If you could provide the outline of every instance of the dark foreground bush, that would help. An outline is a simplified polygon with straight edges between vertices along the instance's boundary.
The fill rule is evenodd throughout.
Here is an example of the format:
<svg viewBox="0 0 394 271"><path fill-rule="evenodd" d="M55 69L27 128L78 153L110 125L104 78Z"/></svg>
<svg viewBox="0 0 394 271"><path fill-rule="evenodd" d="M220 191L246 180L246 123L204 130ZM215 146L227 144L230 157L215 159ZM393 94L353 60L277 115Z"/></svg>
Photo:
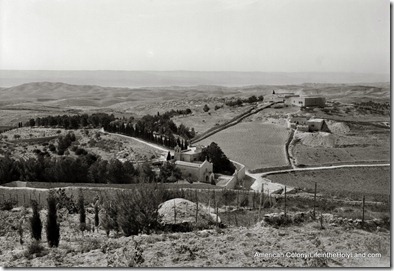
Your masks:
<svg viewBox="0 0 394 271"><path fill-rule="evenodd" d="M37 257L41 257L45 255L45 248L41 245L39 241L35 240L34 241L30 243L27 247L27 249L25 253L25 257L29 257L28 258L35 254Z"/></svg>
<svg viewBox="0 0 394 271"><path fill-rule="evenodd" d="M5 211L9 211L11 210L16 206L17 202L15 199L10 199L6 200L0 204L0 210Z"/></svg>

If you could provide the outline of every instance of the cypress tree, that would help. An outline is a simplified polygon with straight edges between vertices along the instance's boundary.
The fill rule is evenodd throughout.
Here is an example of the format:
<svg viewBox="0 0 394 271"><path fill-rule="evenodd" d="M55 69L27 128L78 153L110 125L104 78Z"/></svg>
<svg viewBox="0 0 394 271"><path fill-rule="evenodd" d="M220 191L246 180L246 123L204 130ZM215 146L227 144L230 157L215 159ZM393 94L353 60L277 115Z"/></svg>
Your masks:
<svg viewBox="0 0 394 271"><path fill-rule="evenodd" d="M94 214L95 212L94 221L95 227L97 228L99 224L99 199L97 199L94 206Z"/></svg>
<svg viewBox="0 0 394 271"><path fill-rule="evenodd" d="M31 205L32 205L33 215L31 219L30 218L31 230L31 237L38 241L41 240L42 228L42 223L40 217L38 208L38 204L36 201L32 200Z"/></svg>
<svg viewBox="0 0 394 271"><path fill-rule="evenodd" d="M82 191L80 191L78 199L78 206L79 214L80 226L80 230L83 232L86 228L86 215L84 203L84 199Z"/></svg>
<svg viewBox="0 0 394 271"><path fill-rule="evenodd" d="M47 240L49 247L58 247L59 243L60 235L60 228L58 223L57 222L57 201L53 191L50 191L47 201L48 203L48 211L46 227Z"/></svg>
<svg viewBox="0 0 394 271"><path fill-rule="evenodd" d="M167 160L167 161L171 160L171 156L170 151L168 151Z"/></svg>

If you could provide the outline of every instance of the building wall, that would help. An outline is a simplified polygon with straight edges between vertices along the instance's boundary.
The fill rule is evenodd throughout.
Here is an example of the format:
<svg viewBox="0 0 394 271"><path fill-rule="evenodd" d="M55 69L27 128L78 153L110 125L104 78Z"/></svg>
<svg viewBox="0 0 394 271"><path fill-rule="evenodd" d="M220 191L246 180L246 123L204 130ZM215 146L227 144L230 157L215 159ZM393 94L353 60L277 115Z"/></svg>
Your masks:
<svg viewBox="0 0 394 271"><path fill-rule="evenodd" d="M308 107L312 106L323 107L325 106L325 98L323 97L305 97L305 106Z"/></svg>
<svg viewBox="0 0 394 271"><path fill-rule="evenodd" d="M303 116L294 116L290 118L290 123L294 123L298 125L306 125L308 121L310 118L311 117Z"/></svg>
<svg viewBox="0 0 394 271"><path fill-rule="evenodd" d="M296 106L305 107L314 107L312 106L320 107L324 107L325 105L326 99L323 97L292 97L291 100L291 104Z"/></svg>
<svg viewBox="0 0 394 271"><path fill-rule="evenodd" d="M309 122L308 120L308 125L309 131L313 132L316 131L321 131L322 129L322 128L324 121L316 121L310 120Z"/></svg>
<svg viewBox="0 0 394 271"><path fill-rule="evenodd" d="M176 167L179 168L181 172L183 177L188 178L186 177L191 177L193 180L201 182L206 182L210 183L211 181L210 176L213 171L213 164L207 161L205 161L199 166L201 167L195 167L186 165L176 164Z"/></svg>

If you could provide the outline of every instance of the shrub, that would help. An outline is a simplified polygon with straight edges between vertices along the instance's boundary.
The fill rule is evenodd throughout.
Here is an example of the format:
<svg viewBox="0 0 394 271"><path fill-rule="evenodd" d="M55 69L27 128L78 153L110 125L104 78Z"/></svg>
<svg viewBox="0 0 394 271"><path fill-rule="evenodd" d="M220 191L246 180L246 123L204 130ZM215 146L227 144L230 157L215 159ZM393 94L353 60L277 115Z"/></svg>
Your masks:
<svg viewBox="0 0 394 271"><path fill-rule="evenodd" d="M47 201L48 203L48 211L46 228L47 240L49 247L58 247L59 243L60 235L60 228L58 223L57 222L57 201L53 191L52 189L49 193Z"/></svg>
<svg viewBox="0 0 394 271"><path fill-rule="evenodd" d="M116 207L117 216L108 221L104 223L108 227L112 227L111 222L116 221L117 226L122 230L125 236L136 235L140 233L145 233L149 234L153 231L161 230L160 217L158 211L159 205L162 201L163 197L163 192L155 187L154 188L146 186L133 191L133 195L132 198L128 192L122 192L117 194L117 201L118 203ZM106 209L106 212L109 216L110 219L113 212L113 205L107 203L103 205ZM112 208L107 208L112 206Z"/></svg>
<svg viewBox="0 0 394 271"><path fill-rule="evenodd" d="M208 112L210 109L208 105L206 103L203 108L204 113L205 112Z"/></svg>
<svg viewBox="0 0 394 271"><path fill-rule="evenodd" d="M17 201L14 199L9 199L2 202L2 204L0 206L0 210L5 211L9 211L13 209L14 207L15 205L16 207Z"/></svg>
<svg viewBox="0 0 394 271"><path fill-rule="evenodd" d="M49 144L49 146L48 147L51 152L56 152L56 148L53 144Z"/></svg>
<svg viewBox="0 0 394 271"><path fill-rule="evenodd" d="M75 154L78 155L86 155L87 153L88 152L84 149L82 148L78 148L75 150Z"/></svg>
<svg viewBox="0 0 394 271"><path fill-rule="evenodd" d="M28 257L34 254L39 257L44 256L44 254L45 248L38 242L40 241L35 240L34 241L30 243L27 247L27 249L25 253L25 257Z"/></svg>
<svg viewBox="0 0 394 271"><path fill-rule="evenodd" d="M42 224L39 213L38 204L36 201L32 200L31 205L32 205L33 215L31 219L30 220L31 230L31 234L32 238L38 241L41 240L42 228Z"/></svg>

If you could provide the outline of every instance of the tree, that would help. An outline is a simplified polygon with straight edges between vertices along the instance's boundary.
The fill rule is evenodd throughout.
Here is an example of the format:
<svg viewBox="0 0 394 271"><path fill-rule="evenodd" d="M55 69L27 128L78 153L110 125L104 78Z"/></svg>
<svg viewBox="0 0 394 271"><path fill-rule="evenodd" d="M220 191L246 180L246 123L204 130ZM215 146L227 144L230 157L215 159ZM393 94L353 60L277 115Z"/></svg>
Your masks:
<svg viewBox="0 0 394 271"><path fill-rule="evenodd" d="M48 205L48 212L47 217L46 230L47 240L49 247L58 247L59 243L60 235L60 227L57 221L57 200L54 194L55 193L52 189L49 193L47 201Z"/></svg>
<svg viewBox="0 0 394 271"><path fill-rule="evenodd" d="M169 161L171 160L171 156L170 151L168 151L167 158L166 160Z"/></svg>
<svg viewBox="0 0 394 271"><path fill-rule="evenodd" d="M31 231L31 237L38 241L41 240L42 228L42 224L39 213L38 207L38 203L34 200L31 201L31 202L33 213L32 218L30 219Z"/></svg>
<svg viewBox="0 0 394 271"><path fill-rule="evenodd" d="M258 96L258 100L262 102L263 100L264 102L264 97L265 96L262 95Z"/></svg>
<svg viewBox="0 0 394 271"><path fill-rule="evenodd" d="M253 103L258 101L257 97L254 95L252 96L250 96L247 101L249 102L247 103Z"/></svg>
<svg viewBox="0 0 394 271"><path fill-rule="evenodd" d="M29 125L32 127L35 126L35 120L34 119L30 119L29 121Z"/></svg>
<svg viewBox="0 0 394 271"><path fill-rule="evenodd" d="M163 164L160 169L159 178L161 182L166 182L173 181L173 182L182 178L182 175L180 169L176 167L175 163L169 162L167 162ZM170 178L171 176L171 180Z"/></svg>
<svg viewBox="0 0 394 271"><path fill-rule="evenodd" d="M232 175L235 171L236 167L231 162L223 152L219 146L214 142L213 141L210 145L203 149L203 158L208 157L211 161L213 164L213 172L216 173L220 173L228 175Z"/></svg>
<svg viewBox="0 0 394 271"><path fill-rule="evenodd" d="M80 229L82 232L83 233L86 229L86 214L85 210L84 199L83 195L82 190L79 191L78 204L79 217L80 223Z"/></svg>
<svg viewBox="0 0 394 271"><path fill-rule="evenodd" d="M210 109L206 103L203 108L204 113L205 112L208 112Z"/></svg>
<svg viewBox="0 0 394 271"><path fill-rule="evenodd" d="M97 198L94 205L94 224L97 229L98 229L99 223L99 198Z"/></svg>

